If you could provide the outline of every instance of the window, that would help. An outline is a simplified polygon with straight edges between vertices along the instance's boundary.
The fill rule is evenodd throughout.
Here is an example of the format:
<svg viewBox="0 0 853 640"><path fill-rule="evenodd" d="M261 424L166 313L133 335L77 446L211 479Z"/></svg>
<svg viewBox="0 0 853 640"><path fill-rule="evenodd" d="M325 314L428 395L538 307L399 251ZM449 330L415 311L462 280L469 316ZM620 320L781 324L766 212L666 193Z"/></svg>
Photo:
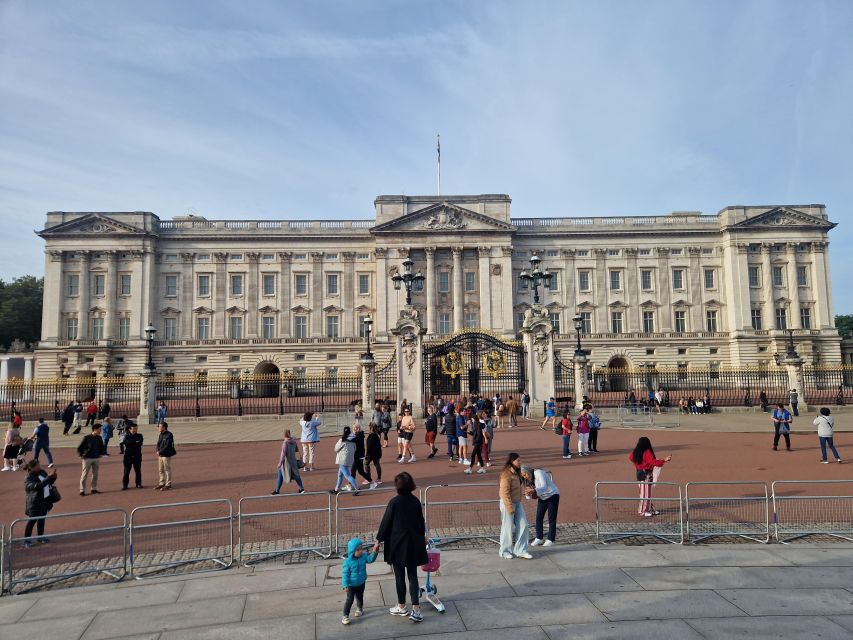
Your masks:
<svg viewBox="0 0 853 640"><path fill-rule="evenodd" d="M675 269L672 273L672 286L674 290L682 290L684 287L684 271L681 269Z"/></svg>
<svg viewBox="0 0 853 640"><path fill-rule="evenodd" d="M164 318L163 324L164 330L164 339L168 341L178 340L177 331L177 318Z"/></svg>
<svg viewBox="0 0 853 640"><path fill-rule="evenodd" d="M369 295L370 291L370 274L358 274L358 291L359 295Z"/></svg>
<svg viewBox="0 0 853 640"><path fill-rule="evenodd" d="M356 257L359 260L367 260L371 257L369 253L358 253Z"/></svg>
<svg viewBox="0 0 853 640"><path fill-rule="evenodd" d="M70 274L66 276L66 296L70 297L79 295L79 275L75 274Z"/></svg>
<svg viewBox="0 0 853 640"><path fill-rule="evenodd" d="M715 270L711 269L704 269L704 281L705 289L715 289Z"/></svg>
<svg viewBox="0 0 853 640"><path fill-rule="evenodd" d="M611 312L611 333L622 333L622 312Z"/></svg>
<svg viewBox="0 0 853 640"><path fill-rule="evenodd" d="M717 332L717 310L706 310L706 330L709 332Z"/></svg>
<svg viewBox="0 0 853 640"><path fill-rule="evenodd" d="M718 354L719 349L716 347L712 347L710 348L709 349L709 354L714 355Z"/></svg>
<svg viewBox="0 0 853 640"><path fill-rule="evenodd" d="M294 285L295 291L295 295L300 296L307 295L307 274L295 274Z"/></svg>
<svg viewBox="0 0 853 640"><path fill-rule="evenodd" d="M580 312L581 320L581 334L591 334L591 312Z"/></svg>
<svg viewBox="0 0 853 640"><path fill-rule="evenodd" d="M243 335L243 320L242 316L231 316L230 319L230 339L242 339Z"/></svg>
<svg viewBox="0 0 853 640"><path fill-rule="evenodd" d="M65 336L67 340L76 340L78 335L78 322L77 318L67 318L65 324Z"/></svg>
<svg viewBox="0 0 853 640"><path fill-rule="evenodd" d="M590 254L588 250L579 250L576 252L576 256L581 257L586 257Z"/></svg>
<svg viewBox="0 0 853 640"><path fill-rule="evenodd" d="M654 318L655 314L654 311L642 311L643 327L643 332L648 333L654 333L655 329L655 325Z"/></svg>
<svg viewBox="0 0 853 640"><path fill-rule="evenodd" d="M177 254L168 254L163 258L168 262L175 262L179 259L178 258Z"/></svg>
<svg viewBox="0 0 853 640"><path fill-rule="evenodd" d="M612 257L616 257L620 256L621 251L618 249L609 249L607 252L607 256Z"/></svg>
<svg viewBox="0 0 853 640"><path fill-rule="evenodd" d="M646 349L645 353L647 354L645 355L654 355L655 353L655 349L653 348L649 348L651 349Z"/></svg>
<svg viewBox="0 0 853 640"><path fill-rule="evenodd" d="M556 313L550 313L549 316L550 321L553 327L553 332L556 334L560 334L560 313L558 312Z"/></svg>
<svg viewBox="0 0 853 640"><path fill-rule="evenodd" d="M232 296L243 296L243 275L231 275L230 280L230 290Z"/></svg>
<svg viewBox="0 0 853 640"><path fill-rule="evenodd" d="M338 274L326 274L326 294L329 296L333 296L338 295Z"/></svg>
<svg viewBox="0 0 853 640"><path fill-rule="evenodd" d="M639 249L637 253L641 256L647 256L651 255L651 250L649 249Z"/></svg>
<svg viewBox="0 0 853 640"><path fill-rule="evenodd" d="M475 312L465 312L464 317L464 324L465 328L476 328L478 325L478 314Z"/></svg>
<svg viewBox="0 0 853 640"><path fill-rule="evenodd" d="M337 261L338 259L338 254L336 253L328 253L324 255L324 259L328 261Z"/></svg>
<svg viewBox="0 0 853 640"><path fill-rule="evenodd" d="M641 286L642 290L647 291L652 290L652 270L645 269L641 271Z"/></svg>
<svg viewBox="0 0 853 640"><path fill-rule="evenodd" d="M119 331L118 340L128 340L130 337L130 318L124 317L119 318Z"/></svg>
<svg viewBox="0 0 853 640"><path fill-rule="evenodd" d="M718 380L720 377L720 366L719 362L709 362L709 378L712 380Z"/></svg>
<svg viewBox="0 0 853 640"><path fill-rule="evenodd" d="M365 321L368 316L366 315L359 315L358 317L359 337L363 339L367 337L367 334Z"/></svg>
<svg viewBox="0 0 853 640"><path fill-rule="evenodd" d="M558 291L558 274L555 272L550 272L551 277L546 288L551 291Z"/></svg>
<svg viewBox="0 0 853 640"><path fill-rule="evenodd" d="M210 275L198 275L198 297L206 297L210 295Z"/></svg>
<svg viewBox="0 0 853 640"><path fill-rule="evenodd" d="M131 275L127 274L121 274L119 280L119 294L123 296L131 296L132 282Z"/></svg>
<svg viewBox="0 0 853 640"><path fill-rule="evenodd" d="M787 317L786 308L782 307L777 307L775 311L776 329L781 330L787 330Z"/></svg>
<svg viewBox="0 0 853 640"><path fill-rule="evenodd" d="M616 291L621 289L621 271L617 270L610 270L610 290Z"/></svg>
<svg viewBox="0 0 853 640"><path fill-rule="evenodd" d="M556 257L560 254L558 250L549 250L545 253L547 257Z"/></svg>
<svg viewBox="0 0 853 640"><path fill-rule="evenodd" d="M336 360L338 354L336 353L328 353L326 354L327 360Z"/></svg>
<svg viewBox="0 0 853 640"><path fill-rule="evenodd" d="M94 340L102 340L104 336L104 322L103 318L93 318L91 321L91 325L90 338Z"/></svg>
<svg viewBox="0 0 853 640"><path fill-rule="evenodd" d="M779 287L783 286L783 267L779 266L772 266L772 282L773 286Z"/></svg>
<svg viewBox="0 0 853 640"><path fill-rule="evenodd" d="M177 297L178 277L175 275L166 275L165 278L165 287L166 291L165 293L166 297Z"/></svg>
<svg viewBox="0 0 853 640"><path fill-rule="evenodd" d="M590 291L590 271L586 270L578 271L578 285L579 291L586 292Z"/></svg>
<svg viewBox="0 0 853 640"><path fill-rule="evenodd" d="M234 261L239 261L243 260L243 254L241 253L236 253L232 254L229 254L229 260Z"/></svg>
<svg viewBox="0 0 853 640"><path fill-rule="evenodd" d="M681 248L675 248L670 250L671 255L682 255L683 251Z"/></svg>
<svg viewBox="0 0 853 640"><path fill-rule="evenodd" d="M326 319L326 336L330 338L335 338L339 337L339 320L340 320L338 315L329 315Z"/></svg>
<svg viewBox="0 0 853 640"><path fill-rule="evenodd" d="M808 307L802 307L800 310L800 320L802 329L811 329L811 309Z"/></svg>
<svg viewBox="0 0 853 640"><path fill-rule="evenodd" d="M715 249L711 248L702 248L700 252L704 255L713 255Z"/></svg>
<svg viewBox="0 0 853 640"><path fill-rule="evenodd" d="M748 267L748 271L749 287L760 287L761 285L760 270L759 266L755 265L751 265Z"/></svg>
<svg viewBox="0 0 853 640"><path fill-rule="evenodd" d="M464 275L465 281L465 292L475 292L475 283L476 273L471 271L466 271Z"/></svg>
<svg viewBox="0 0 853 640"><path fill-rule="evenodd" d="M294 317L294 334L297 339L304 339L308 337L308 320L307 316L303 315L298 315Z"/></svg>
<svg viewBox="0 0 853 640"><path fill-rule="evenodd" d="M271 253L263 253L261 259L265 261L271 261L275 259L275 255Z"/></svg>
<svg viewBox="0 0 853 640"><path fill-rule="evenodd" d="M682 332L686 331L686 312L682 310L674 312L674 328L675 332Z"/></svg>
<svg viewBox="0 0 853 640"><path fill-rule="evenodd" d="M93 280L93 295L98 296L105 296L105 275L101 274L95 274Z"/></svg>
<svg viewBox="0 0 853 640"><path fill-rule="evenodd" d="M197 339L204 340L208 340L210 335L210 318L205 317L201 317L197 319Z"/></svg>
<svg viewBox="0 0 853 640"><path fill-rule="evenodd" d="M521 313L517 313L516 320L516 324L517 328L521 328L523 326L524 320L524 314L523 312Z"/></svg>
<svg viewBox="0 0 853 640"><path fill-rule="evenodd" d="M439 334L444 335L451 333L451 321L449 313L440 313L439 316Z"/></svg>
<svg viewBox="0 0 853 640"><path fill-rule="evenodd" d="M265 339L271 339L276 337L276 326L274 317L263 317L262 322L262 337Z"/></svg>
<svg viewBox="0 0 853 640"><path fill-rule="evenodd" d="M762 313L760 308L755 308L751 310L751 316L752 328L755 330L762 330L763 326L762 319Z"/></svg>
<svg viewBox="0 0 853 640"><path fill-rule="evenodd" d="M677 354L680 355L686 355L687 351L687 349L685 348L678 348L677 350Z"/></svg>
<svg viewBox="0 0 853 640"><path fill-rule="evenodd" d="M196 257L197 261L209 261L210 259L210 254L198 254Z"/></svg>
<svg viewBox="0 0 853 640"><path fill-rule="evenodd" d="M439 293L448 293L450 290L450 273L447 271L442 271L438 273L439 277L438 287Z"/></svg>
<svg viewBox="0 0 853 640"><path fill-rule="evenodd" d="M797 265L797 282L798 286L803 287L808 286L807 267L804 265Z"/></svg>
<svg viewBox="0 0 853 640"><path fill-rule="evenodd" d="M264 296L274 296L276 292L276 276L273 274L263 274L262 279L262 288Z"/></svg>
<svg viewBox="0 0 853 640"><path fill-rule="evenodd" d="M237 354L232 354L234 355L229 355L229 362L240 362L241 358L241 356Z"/></svg>

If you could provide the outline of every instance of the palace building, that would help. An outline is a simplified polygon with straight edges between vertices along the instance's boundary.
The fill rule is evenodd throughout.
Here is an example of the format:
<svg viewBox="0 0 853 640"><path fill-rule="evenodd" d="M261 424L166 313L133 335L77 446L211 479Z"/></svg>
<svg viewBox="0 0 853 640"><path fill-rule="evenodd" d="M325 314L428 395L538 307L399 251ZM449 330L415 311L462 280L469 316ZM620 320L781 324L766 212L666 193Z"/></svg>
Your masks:
<svg viewBox="0 0 853 640"><path fill-rule="evenodd" d="M481 328L505 338L515 337L534 296L520 276L534 254L552 276L550 285L537 293L555 328L555 349L570 358L575 348L574 316L580 315L582 341L593 366L638 367L642 365L702 367L757 365L771 362L792 338L807 364L840 364L842 345L834 324L828 254L828 233L834 226L821 205L728 206L713 215L688 212L636 217L511 217L511 199L505 195L376 197L374 218L354 220L211 220L193 215L165 220L150 212L49 212L42 231L46 257L42 339L37 348L36 377L136 374L146 362L145 328L151 322L157 331L153 357L158 371L178 375L200 373L353 372L364 346L364 317L371 315L378 359L391 357L394 325L405 303L406 290L395 290L391 279L408 256L426 279L412 294L413 304L427 330L426 341L469 328Z"/></svg>

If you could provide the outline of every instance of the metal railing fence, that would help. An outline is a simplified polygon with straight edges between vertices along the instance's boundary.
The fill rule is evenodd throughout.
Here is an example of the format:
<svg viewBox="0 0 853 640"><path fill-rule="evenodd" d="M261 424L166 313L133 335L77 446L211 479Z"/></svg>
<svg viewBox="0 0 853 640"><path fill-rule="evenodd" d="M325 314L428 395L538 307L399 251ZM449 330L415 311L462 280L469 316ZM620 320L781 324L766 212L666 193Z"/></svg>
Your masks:
<svg viewBox="0 0 853 640"><path fill-rule="evenodd" d="M127 574L128 514L122 509L103 509L90 511L17 519L9 525L9 541L5 547L6 591L19 593L80 576L102 574L112 580L119 581ZM105 516L115 517L116 523L105 527L94 528L82 527L76 523L94 515ZM24 536L26 524L31 520L45 522L45 535L28 537ZM33 546L24 546L28 542Z"/></svg>
<svg viewBox="0 0 853 640"><path fill-rule="evenodd" d="M139 376L112 376L110 377L86 377L24 380L12 379L0 382L0 401L5 416L19 410L25 422L40 419L59 421L62 413L69 403L80 402L85 405L91 400L107 402L110 406L110 416L138 415L141 379Z"/></svg>
<svg viewBox="0 0 853 640"><path fill-rule="evenodd" d="M328 559L333 553L333 532L332 495L327 491L321 492L243 497L238 502L238 543L237 557L244 566L294 552L311 552ZM323 496L325 507L310 507L305 504L316 501L316 496Z"/></svg>
<svg viewBox="0 0 853 640"><path fill-rule="evenodd" d="M821 535L834 537L853 542L853 480L820 480L818 481L776 481L772 483L772 495L774 515L774 534L777 541L783 543L808 536ZM848 489L845 495L819 495L801 494L803 490L822 485L841 486Z"/></svg>
<svg viewBox="0 0 853 640"><path fill-rule="evenodd" d="M714 537L738 537L765 543L770 541L770 503L767 485L760 481L747 481L741 482L731 481L729 482L690 482L685 485L686 539L690 542L697 542ZM723 495L719 495L723 489Z"/></svg>
<svg viewBox="0 0 853 640"><path fill-rule="evenodd" d="M335 496L334 507L334 519L335 523L334 534L334 553L339 555L346 549L349 539L357 536L366 542L374 539L388 502L395 493L394 487L385 488L362 491L357 494L350 492L341 492Z"/></svg>
<svg viewBox="0 0 853 640"><path fill-rule="evenodd" d="M188 572L196 572L223 569L232 565L234 556L233 511L232 502L228 498L143 506L133 509L130 515L130 544L129 563L131 576L138 579L151 575L196 566ZM175 520L169 517L177 511L178 516ZM159 520L150 523L149 518Z"/></svg>
<svg viewBox="0 0 853 640"><path fill-rule="evenodd" d="M682 491L680 484L665 482L648 483L648 497L641 497L640 493L642 482L596 482L594 495L596 519L596 536L602 543L630 537L651 537L674 543L683 543L685 530ZM608 489L619 489L619 495L607 495ZM650 518L642 514L647 511L654 513ZM624 495L629 491L635 494L632 496ZM663 496L657 494L664 492Z"/></svg>

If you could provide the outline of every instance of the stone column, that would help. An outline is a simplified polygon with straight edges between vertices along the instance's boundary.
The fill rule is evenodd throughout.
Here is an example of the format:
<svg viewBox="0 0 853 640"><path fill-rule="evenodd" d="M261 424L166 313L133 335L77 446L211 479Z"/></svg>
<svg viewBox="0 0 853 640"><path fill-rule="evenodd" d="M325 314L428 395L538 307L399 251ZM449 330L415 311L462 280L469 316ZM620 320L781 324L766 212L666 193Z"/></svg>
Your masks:
<svg viewBox="0 0 853 640"><path fill-rule="evenodd" d="M245 337L250 338L257 338L259 335L259 320L258 316L259 302L262 298L259 288L259 279L258 275L259 267L260 253L256 252L250 252L245 254L248 265L248 271L247 284L244 298L246 303L247 313L247 324Z"/></svg>
<svg viewBox="0 0 853 640"><path fill-rule="evenodd" d="M575 396L575 407L578 411L583 408L583 398L588 395L588 359L585 354L581 355L576 353L573 362L574 366Z"/></svg>
<svg viewBox="0 0 853 640"><path fill-rule="evenodd" d="M638 282L638 275L637 258L638 250L635 248L627 248L624 250L627 260L625 279L625 286L626 324L625 328L626 332L633 333L641 331L641 322L640 293Z"/></svg>
<svg viewBox="0 0 853 640"><path fill-rule="evenodd" d="M422 337L425 331L421 324L418 316L410 310L404 309L391 333L396 337L396 359L398 387L398 398L407 398L413 407L412 415L417 416L424 415L423 398L423 352Z"/></svg>
<svg viewBox="0 0 853 640"><path fill-rule="evenodd" d="M787 372L789 389L796 389L799 398L798 407L798 412L808 412L808 406L804 391L804 380L803 367L804 361L800 356L794 357L786 357L782 360Z"/></svg>
<svg viewBox="0 0 853 640"><path fill-rule="evenodd" d="M563 249L561 252L564 267L563 274L563 279L561 288L563 292L563 303L566 308L568 317L564 320L567 321L577 313L577 297L575 291L575 249Z"/></svg>
<svg viewBox="0 0 853 640"><path fill-rule="evenodd" d="M366 415L370 415L370 412L375 404L375 376L376 362L372 355L368 356L365 352L360 359L362 390L361 400L362 408Z"/></svg>
<svg viewBox="0 0 853 640"><path fill-rule="evenodd" d="M765 303L764 308L767 312L765 316L767 320L767 329L776 329L775 314L775 303L773 294L772 273L770 258L770 254L772 247L771 243L763 243L761 246L761 286L762 296Z"/></svg>
<svg viewBox="0 0 853 640"><path fill-rule="evenodd" d="M280 310L278 327L279 335L286 337L290 337L292 332L291 313L291 268L292 252L279 252L280 266L279 299L279 306Z"/></svg>
<svg viewBox="0 0 853 640"><path fill-rule="evenodd" d="M353 252L344 252L340 254L344 262L343 267L342 280L340 292L342 312L341 325L341 331L340 335L343 337L358 337L358 328L355 321L354 301L355 293L355 258L356 254Z"/></svg>
<svg viewBox="0 0 853 640"><path fill-rule="evenodd" d="M436 278L434 262L435 247L425 247L426 259L426 324L427 335L433 335L437 333L436 304Z"/></svg>
<svg viewBox="0 0 853 640"><path fill-rule="evenodd" d="M8 360L8 356L0 357L0 382L6 382L8 379L8 366L9 362Z"/></svg>
<svg viewBox="0 0 853 640"><path fill-rule="evenodd" d="M794 329L802 329L800 317L800 301L797 274L796 251L797 243L789 241L786 245L787 269L788 290L791 303L791 316L789 319L789 328Z"/></svg>
<svg viewBox="0 0 853 640"><path fill-rule="evenodd" d="M88 339L89 335L89 319L90 297L90 253L87 251L81 251L80 256L79 286L78 297L78 340Z"/></svg>
<svg viewBox="0 0 853 640"><path fill-rule="evenodd" d="M812 272L812 289L816 302L816 312L815 327L820 329L829 328L835 325L833 313L831 281L830 274L826 259L826 252L827 242L813 242L812 247L812 254L814 262Z"/></svg>
<svg viewBox="0 0 853 640"><path fill-rule="evenodd" d="M23 399L28 402L31 398L31 384L33 380L33 366L34 356L24 356L24 395Z"/></svg>
<svg viewBox="0 0 853 640"><path fill-rule="evenodd" d="M144 329L150 322L154 322L157 318L157 308L160 300L159 291L157 286L158 280L158 273L155 261L155 255L153 250L145 250L142 255L142 266L143 274L141 292L142 290L144 298L143 307L143 315L145 316L140 318L140 325L143 329L139 334L139 339L144 339Z"/></svg>
<svg viewBox="0 0 853 640"><path fill-rule="evenodd" d="M700 263L701 247L687 247L687 251L689 256L689 269L686 275L689 283L688 299L691 304L690 310L691 316L691 329L694 331L704 331L707 329L703 312L704 309L702 304L703 276ZM718 331L721 319L718 317Z"/></svg>
<svg viewBox="0 0 853 640"><path fill-rule="evenodd" d="M214 253L215 267L215 272L213 280L210 284L211 288L211 294L210 298L212 302L211 306L213 310L212 319L213 326L211 334L214 339L225 339L228 321L226 310L227 278L226 271L227 253Z"/></svg>
<svg viewBox="0 0 853 640"><path fill-rule="evenodd" d="M105 340L112 340L116 339L116 327L117 307L116 303L117 293L117 253L114 251L106 251L107 261L107 268L105 280L105 301L104 336Z"/></svg>
<svg viewBox="0 0 853 640"><path fill-rule="evenodd" d="M478 261L479 283L478 291L480 327L490 330L492 329L491 289L490 285L491 255L491 247L478 247Z"/></svg>
<svg viewBox="0 0 853 640"><path fill-rule="evenodd" d="M528 379L528 387L531 398L530 415L534 418L542 417L544 413L544 403L555 396L553 328L546 310L542 309L530 309L526 312L524 322L521 329L522 339L525 349L526 368Z"/></svg>
<svg viewBox="0 0 853 640"><path fill-rule="evenodd" d="M42 325L41 338L47 342L53 342L64 338L59 316L64 306L59 302L65 299L63 264L63 251L46 251L44 286L44 300L51 302L43 305Z"/></svg>
<svg viewBox="0 0 853 640"><path fill-rule="evenodd" d="M595 315L595 320L594 325L597 333L610 332L610 319L608 316L610 298L609 277L606 266L606 249L597 248L593 250L595 257L595 266L593 272L593 276L595 280L594 292L597 300L597 305L593 312Z"/></svg>
<svg viewBox="0 0 853 640"><path fill-rule="evenodd" d="M464 286L462 268L462 263L463 247L453 247L452 251L453 259L453 293L452 297L453 303L453 328L454 332L459 331L463 328L464 310Z"/></svg>
<svg viewBox="0 0 853 640"><path fill-rule="evenodd" d="M156 405L156 386L157 374L146 369L142 373L140 379L140 389L139 412L136 421L139 425L146 424L153 424L155 415Z"/></svg>
<svg viewBox="0 0 853 640"><path fill-rule="evenodd" d="M377 247L374 252L376 267L376 303L375 324L377 337L387 337L389 333L388 306L389 308L388 291L388 281L387 248Z"/></svg>
<svg viewBox="0 0 853 640"><path fill-rule="evenodd" d="M325 335L323 324L324 319L323 304L323 292L324 288L323 277L323 252L313 252L310 254L312 264L310 301L311 311L311 329L309 332L309 337L321 337Z"/></svg>
<svg viewBox="0 0 853 640"><path fill-rule="evenodd" d="M514 292L514 274L512 266L512 247L501 247L502 256L499 258L500 278L500 291L501 293L498 307L501 311L501 326L504 334L508 337L515 335L515 313L514 309L515 303L513 292Z"/></svg>
<svg viewBox="0 0 853 640"><path fill-rule="evenodd" d="M671 291L669 265L669 248L657 248L658 268L659 278L658 278L660 310L660 327L659 331L668 332L672 330L673 322L673 312L671 304Z"/></svg>
<svg viewBox="0 0 853 640"><path fill-rule="evenodd" d="M748 243L737 243L726 248L726 258L721 276L725 278L725 298L728 305L728 328L732 331L738 331L751 328L751 308L749 281Z"/></svg>
<svg viewBox="0 0 853 640"><path fill-rule="evenodd" d="M194 333L192 324L193 318L193 298L195 287L193 273L193 269L195 253L187 252L181 254L182 263L181 268L180 288L179 293L181 316L180 320L181 328L178 338L184 340L192 338Z"/></svg>

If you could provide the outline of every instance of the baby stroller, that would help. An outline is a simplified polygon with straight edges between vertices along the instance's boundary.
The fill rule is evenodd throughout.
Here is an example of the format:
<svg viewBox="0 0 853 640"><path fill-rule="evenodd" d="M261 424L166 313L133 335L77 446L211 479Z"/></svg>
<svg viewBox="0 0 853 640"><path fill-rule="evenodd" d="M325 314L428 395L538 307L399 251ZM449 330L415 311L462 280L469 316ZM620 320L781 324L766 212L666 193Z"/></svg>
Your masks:
<svg viewBox="0 0 853 640"><path fill-rule="evenodd" d="M430 540L427 551L428 560L426 564L421 566L420 569L426 572L426 584L418 590L420 595L433 605L439 613L445 613L445 607L437 596L437 587L431 583L431 573L440 569L440 550L435 546L434 541Z"/></svg>
<svg viewBox="0 0 853 640"><path fill-rule="evenodd" d="M18 455L15 463L17 468L21 468L24 463L26 462L27 454L32 453L34 446L34 438L31 437L23 439L19 449Z"/></svg>

